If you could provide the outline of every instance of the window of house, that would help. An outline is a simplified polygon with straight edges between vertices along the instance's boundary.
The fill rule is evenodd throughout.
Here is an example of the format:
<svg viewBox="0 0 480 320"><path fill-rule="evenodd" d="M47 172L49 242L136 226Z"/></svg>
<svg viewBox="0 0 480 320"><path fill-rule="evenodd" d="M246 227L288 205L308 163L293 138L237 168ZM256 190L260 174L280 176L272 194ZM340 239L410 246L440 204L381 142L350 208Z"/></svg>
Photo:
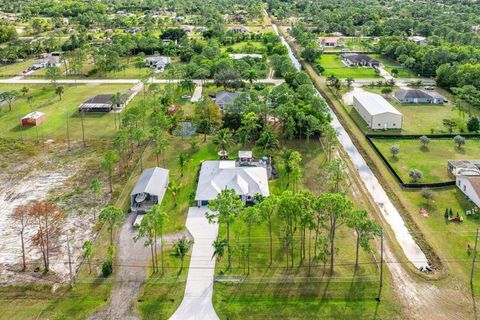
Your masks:
<svg viewBox="0 0 480 320"><path fill-rule="evenodd" d="M464 191L466 191L466 185L464 185L463 188Z"/></svg>

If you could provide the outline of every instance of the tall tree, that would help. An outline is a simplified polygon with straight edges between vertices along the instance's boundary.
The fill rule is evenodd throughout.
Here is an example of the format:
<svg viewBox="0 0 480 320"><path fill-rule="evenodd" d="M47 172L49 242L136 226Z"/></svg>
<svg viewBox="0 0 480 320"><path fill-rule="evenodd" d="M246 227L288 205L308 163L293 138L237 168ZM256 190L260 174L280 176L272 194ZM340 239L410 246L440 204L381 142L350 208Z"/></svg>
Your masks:
<svg viewBox="0 0 480 320"><path fill-rule="evenodd" d="M115 151L113 150L108 150L104 156L104 157L101 163L102 168L107 172L109 180L110 193L114 192L113 191L113 173L115 165L118 162L119 158Z"/></svg>
<svg viewBox="0 0 480 320"><path fill-rule="evenodd" d="M370 243L374 236L379 236L381 233L381 228L379 224L374 220L368 219L368 215L366 211L362 210L354 211L348 219L347 225L355 231L356 235L356 240L355 269L358 269L359 251L360 246L367 252L371 250Z"/></svg>
<svg viewBox="0 0 480 320"><path fill-rule="evenodd" d="M330 273L333 274L334 272L334 258L336 250L335 246L336 232L340 227L349 221L351 214L352 216L353 205L344 195L336 193L325 193L319 196L319 203L321 207L326 214L328 220L330 251Z"/></svg>
<svg viewBox="0 0 480 320"><path fill-rule="evenodd" d="M146 247L150 247L152 263L152 273L158 272L158 263L156 257L156 250L155 231L153 215L147 212L144 216L137 228L137 235L133 239L135 242L142 238L145 238L144 245Z"/></svg>
<svg viewBox="0 0 480 320"><path fill-rule="evenodd" d="M247 274L251 273L250 272L250 266L251 244L251 230L253 226L261 222L261 217L258 208L255 206L249 206L251 207L246 207L241 211L240 216L243 221L247 226L248 245L247 258Z"/></svg>
<svg viewBox="0 0 480 320"><path fill-rule="evenodd" d="M97 178L95 178L91 181L90 186L90 190L92 191L93 197L93 206L94 220L96 220L96 213L97 201L97 197L101 192L101 184L99 179Z"/></svg>
<svg viewBox="0 0 480 320"><path fill-rule="evenodd" d="M122 223L124 217L124 213L123 210L112 205L111 205L109 206L108 206L102 210L99 216L100 221L101 221L107 224L107 229L109 230L110 234L110 245L113 245L113 234L114 228Z"/></svg>
<svg viewBox="0 0 480 320"><path fill-rule="evenodd" d="M11 214L11 218L17 223L18 231L20 235L22 251L22 260L23 266L22 271L26 271L26 262L25 245L25 241L24 237L25 229L29 224L29 211L30 209L28 205L20 205L15 208L15 209Z"/></svg>
<svg viewBox="0 0 480 320"><path fill-rule="evenodd" d="M5 91L0 93L0 100L6 101L9 107L9 111L13 110L12 109L12 105L14 100L17 99L18 95L18 92L14 90L9 90L11 91Z"/></svg>
<svg viewBox="0 0 480 320"><path fill-rule="evenodd" d="M164 257L163 236L164 228L168 221L168 214L160 208L159 204L152 206L148 213L153 216L152 217L154 229L155 252L155 260L157 257L157 234L160 238L161 250L160 248L161 256L161 262L162 274L164 271ZM158 262L156 262L156 263L158 267Z"/></svg>
<svg viewBox="0 0 480 320"><path fill-rule="evenodd" d="M208 207L211 212L207 212L206 216L211 224L216 218L218 223L226 223L226 236L228 255L228 268L232 267L231 266L231 259L230 236L230 226L234 222L239 211L243 206L243 202L239 198L235 191L232 189L224 189L217 195L216 199L209 201Z"/></svg>
<svg viewBox="0 0 480 320"><path fill-rule="evenodd" d="M50 258L51 249L58 243L62 230L61 226L65 217L64 212L58 209L55 205L45 200L43 201L37 201L32 204L29 211L32 221L34 221L36 229L36 233L32 237L32 243L40 248L44 262L45 273L49 271L50 262L49 258Z"/></svg>
<svg viewBox="0 0 480 320"><path fill-rule="evenodd" d="M273 245L272 222L272 218L277 207L278 203L278 199L275 195L271 195L271 196L261 200L258 205L258 208L261 215L268 222L269 234L269 245L270 265L271 265L273 261ZM259 197L257 195L257 200Z"/></svg>
<svg viewBox="0 0 480 320"><path fill-rule="evenodd" d="M86 259L89 266L89 274L91 274L91 258L93 251L93 241L91 240L87 240L83 243L82 247L83 251L83 257Z"/></svg>
<svg viewBox="0 0 480 320"><path fill-rule="evenodd" d="M224 128L219 130L215 133L215 134L213 142L220 147L221 151L227 151L227 149L233 142L233 136L229 128Z"/></svg>
<svg viewBox="0 0 480 320"><path fill-rule="evenodd" d="M60 101L62 98L62 96L64 92L64 88L63 86L59 86L55 88L55 92L57 96L58 94Z"/></svg>
<svg viewBox="0 0 480 320"><path fill-rule="evenodd" d="M57 80L61 77L62 73L60 68L55 66L51 67L46 68L45 75L46 78L51 81L51 82L55 87L56 89L57 85Z"/></svg>

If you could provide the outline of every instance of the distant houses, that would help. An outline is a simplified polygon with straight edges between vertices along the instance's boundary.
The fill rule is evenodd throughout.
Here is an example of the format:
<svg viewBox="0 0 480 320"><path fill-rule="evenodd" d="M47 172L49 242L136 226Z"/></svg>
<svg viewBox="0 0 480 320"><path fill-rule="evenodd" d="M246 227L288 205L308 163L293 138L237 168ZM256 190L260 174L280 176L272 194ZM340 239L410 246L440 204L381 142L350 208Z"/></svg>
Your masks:
<svg viewBox="0 0 480 320"><path fill-rule="evenodd" d="M262 59L262 55L260 54L253 54L255 53L249 54L243 54L239 53L241 54L229 54L228 57L235 60L239 60L245 58L261 59Z"/></svg>
<svg viewBox="0 0 480 320"><path fill-rule="evenodd" d="M399 102L404 103L423 104L421 103L428 104L442 104L447 101L443 96L433 91L429 92L423 90L417 89L401 89L395 93L395 97Z"/></svg>
<svg viewBox="0 0 480 320"><path fill-rule="evenodd" d="M115 109L119 109L127 105L133 96L133 92L129 90L122 92L121 98L119 103L115 104L113 102L113 94L104 94L96 95L88 99L81 104L78 108L79 112L90 112L107 113Z"/></svg>
<svg viewBox="0 0 480 320"><path fill-rule="evenodd" d="M422 36L412 36L407 38L409 39L409 40L414 42L414 43L418 45L422 45L426 44L426 38Z"/></svg>
<svg viewBox="0 0 480 320"><path fill-rule="evenodd" d="M154 68L156 73L160 73L164 71L167 65L171 63L171 57L165 56L150 56L145 59L146 66L152 68Z"/></svg>
<svg viewBox="0 0 480 320"><path fill-rule="evenodd" d="M386 100L382 96L367 92L355 92L353 95L353 107L367 124L369 128L376 130L397 129L402 129L402 114L396 109Z"/></svg>
<svg viewBox="0 0 480 320"><path fill-rule="evenodd" d="M52 52L52 53L44 55L42 59L40 59L35 63L32 65L31 69L34 70L51 67L58 67L61 65L61 61L60 56L62 55L58 52Z"/></svg>
<svg viewBox="0 0 480 320"><path fill-rule="evenodd" d="M217 92L215 96L215 102L218 107L223 111L226 107L230 105L240 93L239 91L232 92L224 90L220 90L222 91Z"/></svg>
<svg viewBox="0 0 480 320"><path fill-rule="evenodd" d="M333 37L320 37L319 39L318 37L318 42L321 47L326 48L342 47L344 46L344 42L341 38Z"/></svg>
<svg viewBox="0 0 480 320"><path fill-rule="evenodd" d="M376 68L380 67L382 65L380 61L369 56L365 54L348 53L344 53L341 55L342 59L345 63L346 64L350 66L367 66L371 67Z"/></svg>
<svg viewBox="0 0 480 320"><path fill-rule="evenodd" d="M246 34L250 32L248 28L246 26L240 25L238 26L233 26L228 29L228 31L242 33Z"/></svg>

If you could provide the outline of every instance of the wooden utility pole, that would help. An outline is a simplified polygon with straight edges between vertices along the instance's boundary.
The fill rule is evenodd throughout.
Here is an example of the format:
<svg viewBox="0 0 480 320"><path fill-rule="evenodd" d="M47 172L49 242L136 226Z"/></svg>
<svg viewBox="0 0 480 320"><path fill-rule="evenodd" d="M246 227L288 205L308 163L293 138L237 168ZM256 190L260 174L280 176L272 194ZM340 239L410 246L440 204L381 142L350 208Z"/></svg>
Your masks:
<svg viewBox="0 0 480 320"><path fill-rule="evenodd" d="M479 229L477 228L475 243L473 252L472 265L471 273L470 278L470 284L473 285L473 281L474 271L476 259L477 248L479 232Z"/></svg>
<svg viewBox="0 0 480 320"><path fill-rule="evenodd" d="M67 139L68 151L70 151L71 150L70 141L69 123L68 116L68 112L66 112L66 123L67 135Z"/></svg>
<svg viewBox="0 0 480 320"><path fill-rule="evenodd" d="M376 300L379 302L381 301L381 295L383 284L383 252L384 248L383 243L384 238L383 234L383 230L382 228L381 235L381 248L380 267L380 282L378 295Z"/></svg>
<svg viewBox="0 0 480 320"><path fill-rule="evenodd" d="M83 110L80 112L81 118L82 134L83 146L85 149L86 145L85 140L84 123L84 112Z"/></svg>
<svg viewBox="0 0 480 320"><path fill-rule="evenodd" d="M70 276L70 283L73 288L73 279L72 264L71 259L70 244L69 237L67 233L67 244L68 260Z"/></svg>

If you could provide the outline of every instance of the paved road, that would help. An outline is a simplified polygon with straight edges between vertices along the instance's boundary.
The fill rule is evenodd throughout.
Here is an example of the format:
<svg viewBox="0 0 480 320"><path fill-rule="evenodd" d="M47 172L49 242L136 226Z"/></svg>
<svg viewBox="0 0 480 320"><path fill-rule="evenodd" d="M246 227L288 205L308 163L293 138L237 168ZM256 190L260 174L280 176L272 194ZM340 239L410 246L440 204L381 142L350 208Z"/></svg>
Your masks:
<svg viewBox="0 0 480 320"><path fill-rule="evenodd" d="M141 81L138 79L76 79L78 80L70 79L60 79L56 81L59 84L136 84ZM5 79L0 79L0 84L50 84L52 81L45 79L20 79L16 77L15 78ZM172 79L174 80L158 79L153 78L149 79L149 83L157 83L161 84L174 83L180 83L184 79ZM265 79L260 79L253 82L260 83L273 84L277 86L285 82L283 79L272 79L269 78ZM213 83L213 80L209 79L210 80L193 80L194 83L198 85L204 83Z"/></svg>
<svg viewBox="0 0 480 320"><path fill-rule="evenodd" d="M399 244L408 260L418 269L422 269L428 266L428 261L426 256L415 241L407 228L403 219L388 197L383 188L363 157L353 143L345 129L341 124L330 106L327 105L332 116L331 126L337 131L339 141L349 156L363 181L368 191L376 202L383 216L392 229ZM301 65L295 56L289 45L279 33L277 27L273 25L274 30L280 37L284 45L287 46L290 57L297 70L301 70Z"/></svg>
<svg viewBox="0 0 480 320"><path fill-rule="evenodd" d="M217 320L219 319L213 307L212 301L214 277L215 261L212 257L214 250L212 246L213 241L217 238L218 230L218 223L210 224L204 214L209 210L205 207L191 207L189 210L186 225L194 239L194 243L192 253L184 297L181 304L169 320Z"/></svg>

